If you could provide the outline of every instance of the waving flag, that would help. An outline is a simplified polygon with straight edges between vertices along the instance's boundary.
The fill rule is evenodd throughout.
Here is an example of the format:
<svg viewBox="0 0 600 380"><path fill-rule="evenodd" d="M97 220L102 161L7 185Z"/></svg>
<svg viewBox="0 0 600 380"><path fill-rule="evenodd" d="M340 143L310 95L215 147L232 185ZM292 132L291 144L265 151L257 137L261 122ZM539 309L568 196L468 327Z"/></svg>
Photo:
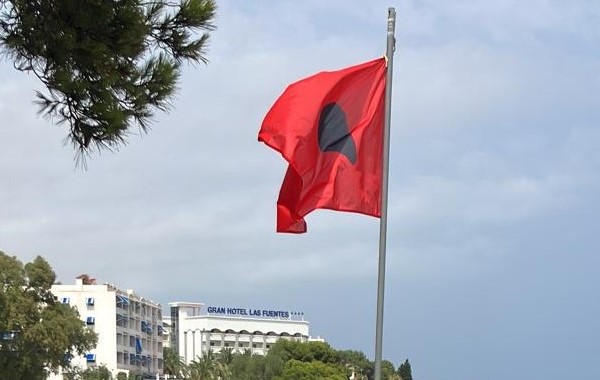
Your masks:
<svg viewBox="0 0 600 380"><path fill-rule="evenodd" d="M381 188L386 60L381 58L337 71L319 73L289 85L267 114L259 132L258 139L279 152L289 164L277 201L277 232L306 233L305 215L316 209L327 209L360 213L377 217L381 216Z"/></svg>

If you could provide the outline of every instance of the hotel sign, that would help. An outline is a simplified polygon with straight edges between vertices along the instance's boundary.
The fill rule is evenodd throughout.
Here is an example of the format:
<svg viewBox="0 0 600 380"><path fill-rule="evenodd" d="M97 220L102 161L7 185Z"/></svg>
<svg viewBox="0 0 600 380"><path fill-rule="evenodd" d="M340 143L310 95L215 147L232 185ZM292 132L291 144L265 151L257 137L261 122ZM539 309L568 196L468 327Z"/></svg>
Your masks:
<svg viewBox="0 0 600 380"><path fill-rule="evenodd" d="M286 319L290 318L290 312L286 311L259 309L236 308L230 307L217 307L211 306L206 309L209 314L215 314L231 316L246 316L255 317L278 318L282 318Z"/></svg>

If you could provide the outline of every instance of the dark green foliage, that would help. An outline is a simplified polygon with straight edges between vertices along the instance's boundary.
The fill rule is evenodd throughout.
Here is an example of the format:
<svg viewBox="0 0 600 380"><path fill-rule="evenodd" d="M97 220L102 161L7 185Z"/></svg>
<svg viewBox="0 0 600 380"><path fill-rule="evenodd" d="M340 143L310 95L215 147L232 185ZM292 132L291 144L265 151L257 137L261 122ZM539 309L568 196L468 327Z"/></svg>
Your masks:
<svg viewBox="0 0 600 380"><path fill-rule="evenodd" d="M238 354L227 348L217 353L209 352L195 360L186 367L172 349L164 348L165 373L182 373L181 377L187 380L257 380L346 380L354 373L354 380L373 380L373 364L362 352L347 350L335 350L325 343L319 342L302 343L288 340L281 340L273 344L265 356L252 354L250 349ZM399 380L400 376L394 369L394 365L385 359L382 363L382 380ZM173 371L168 363L178 363Z"/></svg>
<svg viewBox="0 0 600 380"><path fill-rule="evenodd" d="M413 380L411 370L411 366L407 358L404 363L399 366L397 372L399 376L400 376L402 380Z"/></svg>
<svg viewBox="0 0 600 380"><path fill-rule="evenodd" d="M326 364L333 363L338 363L338 359L337 352L326 343L316 342L301 343L296 341L280 340L270 348L266 357L264 379L271 379L281 375L286 371L286 365L290 360L294 360L302 362L308 362L319 361Z"/></svg>
<svg viewBox="0 0 600 380"><path fill-rule="evenodd" d="M387 380L399 380L399 376L396 372L395 367L393 363L387 360L382 360L381 369L381 373L382 379Z"/></svg>
<svg viewBox="0 0 600 380"><path fill-rule="evenodd" d="M272 346L268 353L268 356L279 356L285 361L293 359L305 362L316 361L320 361L326 363L335 363L339 362L339 357L337 351L330 347L327 343L319 342L312 342L302 343L293 341L281 340Z"/></svg>
<svg viewBox="0 0 600 380"><path fill-rule="evenodd" d="M243 354L234 354L233 359L229 366L231 373L231 380L262 380L273 376L268 377L266 376L267 370L267 357L260 355L252 355L250 350L246 350Z"/></svg>
<svg viewBox="0 0 600 380"><path fill-rule="evenodd" d="M55 275L48 263L39 256L33 261L24 265L15 257L9 256L0 251L0 332L13 332L13 339L0 341L0 380L41 380L46 378L47 370L55 371L62 367L68 370L73 356L82 354L94 347L96 342L96 335L86 327L75 309L56 301L50 291L50 287L54 283Z"/></svg>
<svg viewBox="0 0 600 380"><path fill-rule="evenodd" d="M271 346L266 356L251 355L249 351L242 354L233 354L233 358L228 366L230 371L230 380L253 380L322 379L348 379L353 372L356 380L366 380L373 379L373 364L362 352L346 350L335 350L325 343L319 342L302 343L293 341L281 340ZM394 369L394 365L387 360L382 363L384 380L398 380L398 375Z"/></svg>
<svg viewBox="0 0 600 380"><path fill-rule="evenodd" d="M73 369L63 374L64 380L111 380L112 375L108 368L103 365L95 368L88 368L84 370L80 369ZM122 375L126 376L123 372Z"/></svg>
<svg viewBox="0 0 600 380"><path fill-rule="evenodd" d="M188 366L186 379L189 380L230 379L230 371L229 366L223 362L225 361L220 359L221 355L219 354L215 354L211 351L209 351L201 357L199 357L192 361Z"/></svg>
<svg viewBox="0 0 600 380"><path fill-rule="evenodd" d="M340 358L340 362L345 366L351 371L354 371L356 379L372 379L374 375L374 364L368 359L364 353L358 351L348 350L337 351Z"/></svg>
<svg viewBox="0 0 600 380"><path fill-rule="evenodd" d="M0 0L0 47L18 70L34 73L46 87L47 93L37 92L37 100L42 114L69 128L69 139L80 153L88 154L95 148L113 149L126 142L126 137L134 125L146 131L154 110L166 110L173 95L183 62L206 62L205 52L216 8L214 0L10 0Z"/></svg>
<svg viewBox="0 0 600 380"><path fill-rule="evenodd" d="M234 356L233 349L231 348L225 348L220 351L217 356L217 361L222 364L226 366L230 365L233 360Z"/></svg>
<svg viewBox="0 0 600 380"><path fill-rule="evenodd" d="M305 362L293 359L287 361L284 369L281 375L274 377L274 380L346 380L347 378L345 371L337 366L330 364L326 364L320 361L311 361Z"/></svg>
<svg viewBox="0 0 600 380"><path fill-rule="evenodd" d="M186 372L186 367L185 363L175 350L169 347L165 347L163 350L164 373L172 376L179 377L183 377Z"/></svg>

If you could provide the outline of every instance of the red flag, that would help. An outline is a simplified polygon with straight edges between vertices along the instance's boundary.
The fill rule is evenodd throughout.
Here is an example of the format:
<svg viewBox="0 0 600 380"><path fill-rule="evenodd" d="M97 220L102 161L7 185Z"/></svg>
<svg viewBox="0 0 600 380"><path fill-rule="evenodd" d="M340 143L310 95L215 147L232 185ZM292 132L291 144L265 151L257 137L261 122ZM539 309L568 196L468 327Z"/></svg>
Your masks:
<svg viewBox="0 0 600 380"><path fill-rule="evenodd" d="M267 114L259 132L258 139L279 152L289 164L280 192L277 204L277 232L306 233L306 223L303 217L315 209L328 209L360 213L380 217L381 211L381 189L385 83L386 61L381 58L337 71L319 73L289 85Z"/></svg>

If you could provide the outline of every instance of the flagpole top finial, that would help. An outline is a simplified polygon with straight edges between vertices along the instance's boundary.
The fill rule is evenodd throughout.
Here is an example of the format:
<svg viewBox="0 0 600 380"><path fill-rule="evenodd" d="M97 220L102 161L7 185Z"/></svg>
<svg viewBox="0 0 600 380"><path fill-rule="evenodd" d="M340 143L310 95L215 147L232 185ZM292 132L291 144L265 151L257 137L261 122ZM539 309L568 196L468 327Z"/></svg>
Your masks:
<svg viewBox="0 0 600 380"><path fill-rule="evenodd" d="M392 35L393 36L395 29L395 25L396 15L395 8L389 6L388 10L387 29L388 35Z"/></svg>

